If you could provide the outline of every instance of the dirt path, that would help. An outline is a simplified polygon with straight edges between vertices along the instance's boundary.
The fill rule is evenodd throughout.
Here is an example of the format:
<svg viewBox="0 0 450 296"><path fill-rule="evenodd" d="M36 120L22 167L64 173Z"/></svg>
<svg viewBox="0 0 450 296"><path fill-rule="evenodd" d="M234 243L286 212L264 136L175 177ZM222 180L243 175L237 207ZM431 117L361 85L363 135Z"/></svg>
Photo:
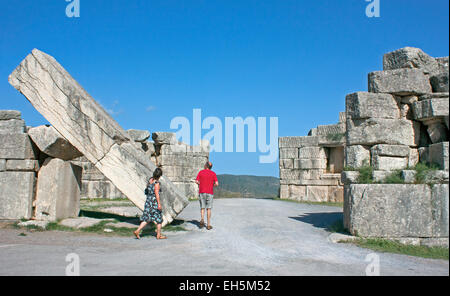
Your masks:
<svg viewBox="0 0 450 296"><path fill-rule="evenodd" d="M342 217L342 209L333 207L299 204L280 201L249 199L223 199L215 201L213 213L213 231L201 230L196 227L199 214L198 203L193 201L178 218L185 221L184 227L190 231L173 233L168 231L169 240L158 241L152 237L145 237L141 240L123 237L110 237L62 232L39 232L29 233L25 236L18 236L21 231L0 229L0 275L64 275L67 264L66 255L73 252L80 256L80 275L364 275L368 263L365 257L373 251L346 244L336 244L328 241L328 234L324 227ZM449 261L426 259L401 255L380 253L380 275L449 275Z"/></svg>

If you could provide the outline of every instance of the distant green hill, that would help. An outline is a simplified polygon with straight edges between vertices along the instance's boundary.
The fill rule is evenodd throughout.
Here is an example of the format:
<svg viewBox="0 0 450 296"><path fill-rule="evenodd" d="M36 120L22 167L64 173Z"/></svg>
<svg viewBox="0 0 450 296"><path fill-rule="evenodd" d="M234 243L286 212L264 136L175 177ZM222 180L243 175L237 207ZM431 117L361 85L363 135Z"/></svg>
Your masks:
<svg viewBox="0 0 450 296"><path fill-rule="evenodd" d="M223 175L218 175L219 187L215 189L215 197L222 198L242 197L243 198L269 198L278 197L279 193L279 179L275 177L240 175L231 175L225 174Z"/></svg>

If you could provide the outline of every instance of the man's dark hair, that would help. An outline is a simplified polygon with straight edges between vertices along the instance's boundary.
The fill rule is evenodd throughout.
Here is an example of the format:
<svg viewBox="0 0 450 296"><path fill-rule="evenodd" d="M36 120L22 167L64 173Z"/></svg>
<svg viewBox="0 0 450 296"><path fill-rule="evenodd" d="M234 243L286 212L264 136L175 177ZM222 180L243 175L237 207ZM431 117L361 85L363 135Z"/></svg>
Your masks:
<svg viewBox="0 0 450 296"><path fill-rule="evenodd" d="M211 162L210 163L209 161L205 163L205 167L209 169L212 169L213 166Z"/></svg>
<svg viewBox="0 0 450 296"><path fill-rule="evenodd" d="M156 168L154 172L153 173L153 179L155 180L159 180L159 179L163 174L163 172L161 168Z"/></svg>

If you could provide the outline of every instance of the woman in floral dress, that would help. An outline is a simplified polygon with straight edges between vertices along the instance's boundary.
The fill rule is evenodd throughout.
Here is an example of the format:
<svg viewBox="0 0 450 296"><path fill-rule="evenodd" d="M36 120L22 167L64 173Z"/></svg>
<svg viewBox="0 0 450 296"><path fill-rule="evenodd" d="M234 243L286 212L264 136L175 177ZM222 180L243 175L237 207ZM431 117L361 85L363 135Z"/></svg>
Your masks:
<svg viewBox="0 0 450 296"><path fill-rule="evenodd" d="M134 233L137 239L140 239L140 232L148 223L152 222L157 225L157 232L156 239L166 239L167 237L161 234L161 225L163 221L162 216L162 210L159 193L161 192L159 180L163 173L160 168L156 168L153 174L153 176L150 180L145 191L147 197L143 214L140 220L141 222L139 227Z"/></svg>

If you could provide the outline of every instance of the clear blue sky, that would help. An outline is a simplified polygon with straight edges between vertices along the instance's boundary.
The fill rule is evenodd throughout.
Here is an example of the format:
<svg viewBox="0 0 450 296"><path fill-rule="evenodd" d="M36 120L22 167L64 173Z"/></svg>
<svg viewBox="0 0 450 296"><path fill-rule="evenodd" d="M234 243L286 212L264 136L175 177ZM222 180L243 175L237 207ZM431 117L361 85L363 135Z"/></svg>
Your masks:
<svg viewBox="0 0 450 296"><path fill-rule="evenodd" d="M266 1L162 0L133 1L117 0L81 0L81 18L67 18L65 14L66 0L30 0L10 1L2 0L0 12L0 109L19 109L28 125L34 126L47 123L25 98L7 83L8 75L34 47L53 55L92 96L102 104L125 129L133 128L154 131L169 131L170 120L176 116L192 117L192 108L202 108L204 116L216 116L222 119L226 116L279 116L279 136L301 136L317 125L335 123L338 119L338 112L345 109L344 99L347 93L367 90L367 72L382 70L382 54L406 46L419 47L432 56L447 56L449 51L449 0L381 0L381 18L366 18L365 8L368 3L363 0ZM258 153L213 153L211 157L217 173L248 174L278 176L278 164L258 164Z"/></svg>

